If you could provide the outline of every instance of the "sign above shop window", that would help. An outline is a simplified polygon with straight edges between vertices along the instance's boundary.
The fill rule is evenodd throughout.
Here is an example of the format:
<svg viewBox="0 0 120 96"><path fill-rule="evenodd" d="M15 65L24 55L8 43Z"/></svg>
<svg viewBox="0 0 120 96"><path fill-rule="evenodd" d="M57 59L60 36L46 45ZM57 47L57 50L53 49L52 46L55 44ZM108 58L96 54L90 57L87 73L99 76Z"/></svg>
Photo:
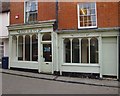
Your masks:
<svg viewBox="0 0 120 96"><path fill-rule="evenodd" d="M42 29L30 29L26 30L20 30L16 31L20 34L29 33L38 33L42 31Z"/></svg>

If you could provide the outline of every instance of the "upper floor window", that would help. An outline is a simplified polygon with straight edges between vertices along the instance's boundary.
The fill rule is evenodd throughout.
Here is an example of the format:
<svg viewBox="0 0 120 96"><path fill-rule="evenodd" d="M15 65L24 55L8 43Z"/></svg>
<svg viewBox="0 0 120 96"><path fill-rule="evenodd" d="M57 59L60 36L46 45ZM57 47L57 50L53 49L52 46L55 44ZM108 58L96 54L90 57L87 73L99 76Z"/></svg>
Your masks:
<svg viewBox="0 0 120 96"><path fill-rule="evenodd" d="M97 16L96 9L96 3L90 2L92 3L82 3L78 4L78 28L93 28L97 27L97 22L96 17L97 19L96 14Z"/></svg>
<svg viewBox="0 0 120 96"><path fill-rule="evenodd" d="M38 8L38 4L37 0L29 0L25 1L25 20L26 24L28 22L33 22L37 20Z"/></svg>

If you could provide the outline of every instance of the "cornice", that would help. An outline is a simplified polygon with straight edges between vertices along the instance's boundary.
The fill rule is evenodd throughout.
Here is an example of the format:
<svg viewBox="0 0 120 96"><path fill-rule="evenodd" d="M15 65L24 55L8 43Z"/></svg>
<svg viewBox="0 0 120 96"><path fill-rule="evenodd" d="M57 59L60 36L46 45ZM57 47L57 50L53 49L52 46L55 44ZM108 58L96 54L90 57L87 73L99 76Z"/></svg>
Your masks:
<svg viewBox="0 0 120 96"><path fill-rule="evenodd" d="M40 21L32 23L22 24L16 24L8 26L7 26L9 31L20 30L29 29L42 28L53 28L53 23L54 25L55 20L49 20L47 21Z"/></svg>

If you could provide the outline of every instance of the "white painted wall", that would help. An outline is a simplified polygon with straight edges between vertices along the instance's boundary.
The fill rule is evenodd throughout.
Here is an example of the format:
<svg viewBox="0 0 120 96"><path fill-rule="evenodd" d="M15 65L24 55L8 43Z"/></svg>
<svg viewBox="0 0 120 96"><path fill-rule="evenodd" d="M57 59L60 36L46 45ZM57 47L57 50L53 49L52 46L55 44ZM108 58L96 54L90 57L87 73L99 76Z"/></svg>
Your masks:
<svg viewBox="0 0 120 96"><path fill-rule="evenodd" d="M10 39L6 38L8 39L4 39L4 56L7 56L8 58L9 54L9 41L8 40Z"/></svg>
<svg viewBox="0 0 120 96"><path fill-rule="evenodd" d="M6 26L10 25L9 24L9 14L11 13L7 12L5 13L0 13L0 21L2 21L0 25L0 31L1 29L0 33L0 37L3 37L1 38L6 37L8 38L8 30Z"/></svg>
<svg viewBox="0 0 120 96"><path fill-rule="evenodd" d="M10 16L9 18L10 14L10 12L6 12L4 13L0 13L0 38L3 40L4 44L4 56L8 56L8 48L9 42L8 39L9 41L8 36L8 32L7 25L8 27L10 23L9 20Z"/></svg>

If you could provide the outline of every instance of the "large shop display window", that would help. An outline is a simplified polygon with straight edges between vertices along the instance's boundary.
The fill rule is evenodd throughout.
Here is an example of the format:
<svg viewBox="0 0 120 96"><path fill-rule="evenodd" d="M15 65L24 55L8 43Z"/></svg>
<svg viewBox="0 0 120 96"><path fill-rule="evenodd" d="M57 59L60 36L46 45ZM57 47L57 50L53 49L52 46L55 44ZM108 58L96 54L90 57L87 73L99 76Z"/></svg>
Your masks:
<svg viewBox="0 0 120 96"><path fill-rule="evenodd" d="M95 37L91 38L72 38L68 39L70 38L65 38L64 41L64 49L63 54L65 64L66 63L74 63L89 64L98 64L99 59L98 56L99 53L98 48L98 39Z"/></svg>
<svg viewBox="0 0 120 96"><path fill-rule="evenodd" d="M12 57L17 56L18 60L21 61L38 61L38 39L37 34L33 34L31 35L26 35L14 36L13 40L12 44L13 43L12 49L13 47L14 51L13 49L14 53L17 53L15 54L17 55L13 54L14 56Z"/></svg>

